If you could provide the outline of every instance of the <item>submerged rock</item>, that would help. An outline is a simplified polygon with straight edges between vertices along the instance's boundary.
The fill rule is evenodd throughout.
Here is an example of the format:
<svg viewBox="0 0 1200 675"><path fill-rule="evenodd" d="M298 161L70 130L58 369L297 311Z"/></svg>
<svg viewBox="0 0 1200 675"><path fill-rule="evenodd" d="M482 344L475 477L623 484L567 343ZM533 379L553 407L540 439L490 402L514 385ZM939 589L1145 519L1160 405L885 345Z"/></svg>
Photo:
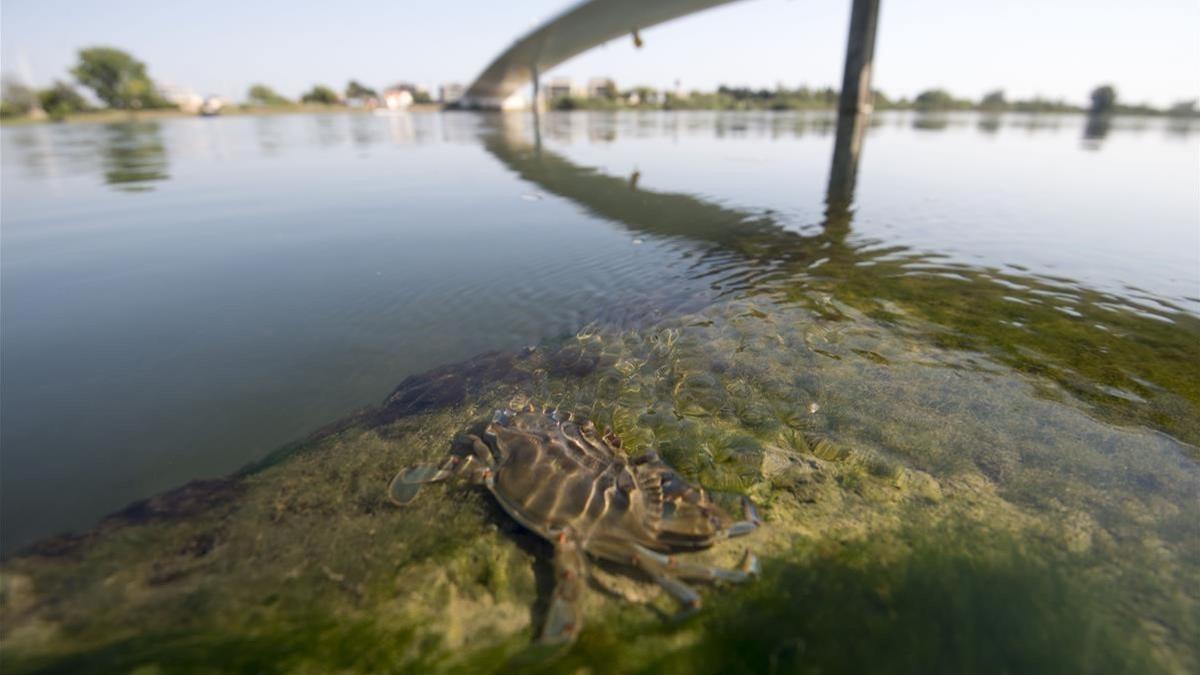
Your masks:
<svg viewBox="0 0 1200 675"><path fill-rule="evenodd" d="M771 310L738 300L638 332L590 331L557 344L510 354L492 354L407 379L382 405L351 416L227 479L197 482L133 505L83 535L48 540L4 561L0 569L0 653L7 672L66 671L398 672L536 670L611 672L996 672L1189 672L1199 667L1194 640L1200 583L1196 495L1200 474L1180 443L1146 430L1107 426L1067 399L1047 400L1029 378L998 366L964 368L961 355L932 346L899 345L872 320L843 307L836 334L808 309ZM762 581L736 593L705 593L706 611L683 622L663 622L675 608L645 579L602 569L577 644L554 660L529 645L552 594L551 546L512 521L485 491L464 485L428 491L404 510L388 505L383 491L399 466L439 460L458 431L516 402L541 401L613 427L633 454L654 449L687 479L732 502L741 494L758 501L765 522L753 543L765 566ZM708 565L736 566L741 550L719 546L697 556Z"/></svg>

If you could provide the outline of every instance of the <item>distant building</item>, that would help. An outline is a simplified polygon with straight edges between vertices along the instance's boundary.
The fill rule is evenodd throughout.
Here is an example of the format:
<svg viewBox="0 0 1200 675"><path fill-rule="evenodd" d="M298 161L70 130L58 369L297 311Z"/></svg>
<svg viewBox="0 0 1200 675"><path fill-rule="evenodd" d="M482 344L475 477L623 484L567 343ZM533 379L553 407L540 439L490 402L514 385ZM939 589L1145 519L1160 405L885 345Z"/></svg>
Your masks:
<svg viewBox="0 0 1200 675"><path fill-rule="evenodd" d="M224 99L215 95L211 95L204 99L197 111L204 116L211 116L218 115L221 111L229 103Z"/></svg>
<svg viewBox="0 0 1200 675"><path fill-rule="evenodd" d="M457 83L442 84L439 88L439 101L445 104L455 103L462 98L465 92L465 87Z"/></svg>
<svg viewBox="0 0 1200 675"><path fill-rule="evenodd" d="M383 100L384 104L388 109L395 110L404 109L410 107L414 101L413 91L407 88L402 88L403 85L397 85L396 87L390 88L383 92Z"/></svg>
<svg viewBox="0 0 1200 675"><path fill-rule="evenodd" d="M402 82L394 85L384 92L385 102L387 97L387 92L408 92L412 99L410 103L424 103L432 100L428 87L407 82ZM390 108L392 104L388 104Z"/></svg>
<svg viewBox="0 0 1200 675"><path fill-rule="evenodd" d="M613 79L605 77L593 78L589 80L586 91L589 98L607 98L609 99L617 97L617 90L616 85Z"/></svg>
<svg viewBox="0 0 1200 675"><path fill-rule="evenodd" d="M661 92L653 88L645 86L638 86L629 91L624 97L627 103L631 105L658 105L662 103L663 97Z"/></svg>
<svg viewBox="0 0 1200 675"><path fill-rule="evenodd" d="M200 112L205 102L205 98L189 90L179 86L168 84L161 84L157 87L160 95L163 99L176 106L183 112L193 114Z"/></svg>
<svg viewBox="0 0 1200 675"><path fill-rule="evenodd" d="M551 79L543 89L544 95L546 99L551 101L569 97L580 97L586 94L586 91L581 91L575 86L570 78L562 77Z"/></svg>

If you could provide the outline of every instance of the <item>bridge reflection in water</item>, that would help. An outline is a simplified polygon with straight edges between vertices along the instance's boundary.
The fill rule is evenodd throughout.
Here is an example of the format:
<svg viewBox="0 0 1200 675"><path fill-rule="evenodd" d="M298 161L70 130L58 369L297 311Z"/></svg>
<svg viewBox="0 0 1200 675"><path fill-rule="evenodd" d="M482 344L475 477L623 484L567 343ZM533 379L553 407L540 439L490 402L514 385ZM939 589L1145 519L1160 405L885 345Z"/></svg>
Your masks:
<svg viewBox="0 0 1200 675"><path fill-rule="evenodd" d="M532 105L535 137L539 145L540 74L576 55L629 32L640 49L642 42L638 30L728 3L735 0L659 0L649 3L636 0L584 0L535 28L495 58L467 89L461 103L464 108L510 108L519 88L528 83L533 85ZM880 0L852 0L838 113L837 135L827 197L832 221L848 221L864 134L873 105L871 85Z"/></svg>
<svg viewBox="0 0 1200 675"><path fill-rule="evenodd" d="M1200 445L1200 424L1164 415L1197 374L1195 366L1168 373L1154 367L1154 360L1120 337L1132 333L1180 354L1194 352L1193 336L1200 333L1200 318L1188 313L1148 309L1118 295L1089 288L1070 280L955 262L940 252L916 250L885 241L853 236L855 184L866 123L858 119L856 134L838 134L820 229L787 227L768 213L731 208L688 194L646 190L640 172L627 177L610 176L577 164L542 146L540 130L527 115L496 115L482 130L483 147L521 178L637 235L684 242L690 278L705 280L718 296L738 295L807 308L820 318L835 321L845 318L838 306L848 307L940 348L987 354L1021 372L1039 373L1091 406L1094 413L1111 422L1158 428L1188 443ZM1135 397L1113 395L1114 388L1138 393ZM1051 340L1045 336L1074 334L1074 340ZM1094 346L1089 351L1074 348L1080 342Z"/></svg>

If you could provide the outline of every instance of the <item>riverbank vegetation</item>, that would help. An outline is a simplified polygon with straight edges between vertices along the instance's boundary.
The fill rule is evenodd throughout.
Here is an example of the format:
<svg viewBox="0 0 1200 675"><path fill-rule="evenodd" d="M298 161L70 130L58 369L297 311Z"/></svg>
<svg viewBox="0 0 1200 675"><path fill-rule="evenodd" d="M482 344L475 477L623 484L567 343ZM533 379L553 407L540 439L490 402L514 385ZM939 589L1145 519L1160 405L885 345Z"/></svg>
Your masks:
<svg viewBox="0 0 1200 675"><path fill-rule="evenodd" d="M223 113L264 113L303 112L337 107L370 109L383 104L376 90L351 79L343 92L324 84L315 84L296 100L289 99L267 84L257 83L249 87L243 100L239 102L215 96L204 97L192 92L165 86L152 80L145 64L126 51L111 47L90 47L79 50L77 63L68 71L73 80L57 79L48 88L40 89L10 74L4 76L0 88L0 119L7 123L74 120L83 121L110 121L126 119L130 116L151 117ZM409 89L412 105L432 104L432 99L424 89L410 85L397 85L396 89Z"/></svg>
<svg viewBox="0 0 1200 675"><path fill-rule="evenodd" d="M150 112L154 115L305 111L335 107L370 109L393 104L389 96L400 96L400 107L434 103L426 89L402 83L380 93L352 78L342 92L318 83L294 101L261 82L250 86L243 101L237 102L214 96L205 97L159 85L150 76L146 65L129 53L116 48L100 46L81 49L69 75L91 95L82 94L71 81L57 80L42 90L7 74L0 89L0 120L8 122L79 119L107 121ZM780 85L772 89L722 85L715 91L666 91L642 85L621 91L610 81L584 96L574 94L547 99L546 106L556 110L666 109L670 110L829 110L837 107L840 92L832 87L814 88L803 85L793 89ZM894 98L877 89L873 93L875 110L914 110L922 112L964 111L1041 113L1082 112L1104 116L1128 114L1199 117L1198 101L1182 100L1166 108L1122 102L1114 86L1098 85L1091 93L1089 106L1049 98L1008 99L1003 89L989 92L978 100L959 97L942 88L927 89L912 97Z"/></svg>
<svg viewBox="0 0 1200 675"><path fill-rule="evenodd" d="M836 108L840 93L832 87L812 88L806 86L790 89L781 85L774 89L721 86L714 92L693 91L660 92L649 87L639 86L623 91L585 97L575 96L558 97L548 102L548 107L558 110L664 109L669 110L827 110ZM1128 104L1118 100L1116 89L1111 85L1101 85L1092 90L1090 107L1071 103L1063 99L1034 98L1009 100L1003 90L990 91L978 100L958 97L942 88L928 89L911 98L905 97L893 98L879 90L873 90L873 105L875 110L913 110L924 112L965 111L1043 113L1081 113L1200 116L1196 100L1178 102L1168 108L1157 108L1148 104Z"/></svg>

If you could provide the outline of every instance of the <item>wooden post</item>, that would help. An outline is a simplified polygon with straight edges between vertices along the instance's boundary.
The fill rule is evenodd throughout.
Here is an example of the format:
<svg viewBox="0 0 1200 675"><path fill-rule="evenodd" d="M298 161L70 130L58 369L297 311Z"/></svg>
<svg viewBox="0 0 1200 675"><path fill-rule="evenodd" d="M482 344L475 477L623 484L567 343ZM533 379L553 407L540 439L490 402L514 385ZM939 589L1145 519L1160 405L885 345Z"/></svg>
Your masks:
<svg viewBox="0 0 1200 675"><path fill-rule="evenodd" d="M874 49L880 4L880 0L853 0L846 54L844 75L840 98L839 112L843 114L870 113L872 106L871 83Z"/></svg>
<svg viewBox="0 0 1200 675"><path fill-rule="evenodd" d="M862 144L872 106L871 81L874 47L880 0L853 0L846 55L844 78L840 97L838 121L827 195L827 227L848 229Z"/></svg>

